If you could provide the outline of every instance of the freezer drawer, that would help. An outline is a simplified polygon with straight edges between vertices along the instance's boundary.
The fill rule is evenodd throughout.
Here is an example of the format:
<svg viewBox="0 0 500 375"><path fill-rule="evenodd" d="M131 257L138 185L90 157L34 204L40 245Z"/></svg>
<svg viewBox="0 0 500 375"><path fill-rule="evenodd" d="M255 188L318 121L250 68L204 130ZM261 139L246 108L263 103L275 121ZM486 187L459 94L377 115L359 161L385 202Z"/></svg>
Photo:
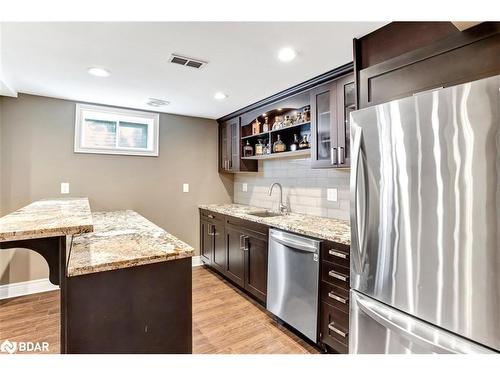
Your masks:
<svg viewBox="0 0 500 375"><path fill-rule="evenodd" d="M466 353L483 354L495 352L472 342L431 325L383 304L352 290L351 292L349 353L356 354L460 354Z"/></svg>

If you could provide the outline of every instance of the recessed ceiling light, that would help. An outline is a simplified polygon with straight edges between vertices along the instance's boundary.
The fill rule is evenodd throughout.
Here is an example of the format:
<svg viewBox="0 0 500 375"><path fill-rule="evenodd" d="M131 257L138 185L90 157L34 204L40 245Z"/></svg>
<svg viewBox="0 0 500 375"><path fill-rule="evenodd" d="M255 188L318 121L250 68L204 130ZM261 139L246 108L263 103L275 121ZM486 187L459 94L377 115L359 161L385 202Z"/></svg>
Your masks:
<svg viewBox="0 0 500 375"><path fill-rule="evenodd" d="M101 77L108 77L110 74L110 72L105 69L96 67L92 67L87 69L88 73L94 76Z"/></svg>
<svg viewBox="0 0 500 375"><path fill-rule="evenodd" d="M283 47L285 48L281 48L278 53L278 57L281 61L285 62L289 62L295 59L297 55L297 52L293 49L289 47Z"/></svg>
<svg viewBox="0 0 500 375"><path fill-rule="evenodd" d="M222 92L217 92L214 94L214 98L217 100L223 100L227 98L228 96L228 95Z"/></svg>
<svg viewBox="0 0 500 375"><path fill-rule="evenodd" d="M147 103L146 104L153 107L159 107L168 105L170 102L165 100L153 98L149 98Z"/></svg>

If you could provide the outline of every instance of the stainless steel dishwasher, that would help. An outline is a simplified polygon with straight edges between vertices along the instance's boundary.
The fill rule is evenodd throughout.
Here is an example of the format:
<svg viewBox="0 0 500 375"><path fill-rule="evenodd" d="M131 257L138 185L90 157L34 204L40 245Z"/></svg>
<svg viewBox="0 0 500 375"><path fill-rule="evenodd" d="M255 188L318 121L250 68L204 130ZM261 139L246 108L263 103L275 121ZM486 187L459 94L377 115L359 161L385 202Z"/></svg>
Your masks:
<svg viewBox="0 0 500 375"><path fill-rule="evenodd" d="M267 296L267 309L280 319L292 326L315 343L317 339L317 330L319 267L319 255L320 241L274 229L270 229L269 242L268 269Z"/></svg>

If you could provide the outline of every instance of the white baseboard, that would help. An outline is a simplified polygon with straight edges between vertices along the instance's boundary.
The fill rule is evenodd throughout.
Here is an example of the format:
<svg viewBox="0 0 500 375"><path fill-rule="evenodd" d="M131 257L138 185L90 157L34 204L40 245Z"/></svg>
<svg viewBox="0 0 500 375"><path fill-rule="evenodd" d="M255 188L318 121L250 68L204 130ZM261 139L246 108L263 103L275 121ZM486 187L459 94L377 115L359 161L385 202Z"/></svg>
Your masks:
<svg viewBox="0 0 500 375"><path fill-rule="evenodd" d="M45 279L41 279L23 282L0 285L0 299L6 299L26 295L38 293L55 290L59 289L59 287L50 283L49 278ZM202 266L203 264L200 256L192 256L192 267Z"/></svg>
<svg viewBox="0 0 500 375"><path fill-rule="evenodd" d="M11 298L25 295L38 293L60 289L57 285L53 285L48 278L44 279L40 279L23 282L13 283L4 285L0 285L0 300L3 299Z"/></svg>
<svg viewBox="0 0 500 375"><path fill-rule="evenodd" d="M204 265L203 264L203 262L201 260L201 256L193 256L192 259L192 267L196 267Z"/></svg>

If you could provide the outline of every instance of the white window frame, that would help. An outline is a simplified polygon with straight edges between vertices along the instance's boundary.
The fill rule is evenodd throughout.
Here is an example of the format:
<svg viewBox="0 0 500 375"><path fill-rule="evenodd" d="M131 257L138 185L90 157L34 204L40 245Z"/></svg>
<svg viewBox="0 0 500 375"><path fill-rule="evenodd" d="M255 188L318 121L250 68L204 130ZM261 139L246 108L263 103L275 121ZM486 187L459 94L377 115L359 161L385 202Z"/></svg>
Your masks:
<svg viewBox="0 0 500 375"><path fill-rule="evenodd" d="M159 114L155 113L95 105L76 103L75 126L74 153L80 153L107 154L118 155L149 156L157 157L159 154ZM117 143L115 147L91 147L83 145L85 128L83 125L86 117L91 113L96 113L98 119L116 121L117 123ZM147 124L148 128L148 144L147 148L138 148L118 147L119 131L119 121L130 122L139 122Z"/></svg>

